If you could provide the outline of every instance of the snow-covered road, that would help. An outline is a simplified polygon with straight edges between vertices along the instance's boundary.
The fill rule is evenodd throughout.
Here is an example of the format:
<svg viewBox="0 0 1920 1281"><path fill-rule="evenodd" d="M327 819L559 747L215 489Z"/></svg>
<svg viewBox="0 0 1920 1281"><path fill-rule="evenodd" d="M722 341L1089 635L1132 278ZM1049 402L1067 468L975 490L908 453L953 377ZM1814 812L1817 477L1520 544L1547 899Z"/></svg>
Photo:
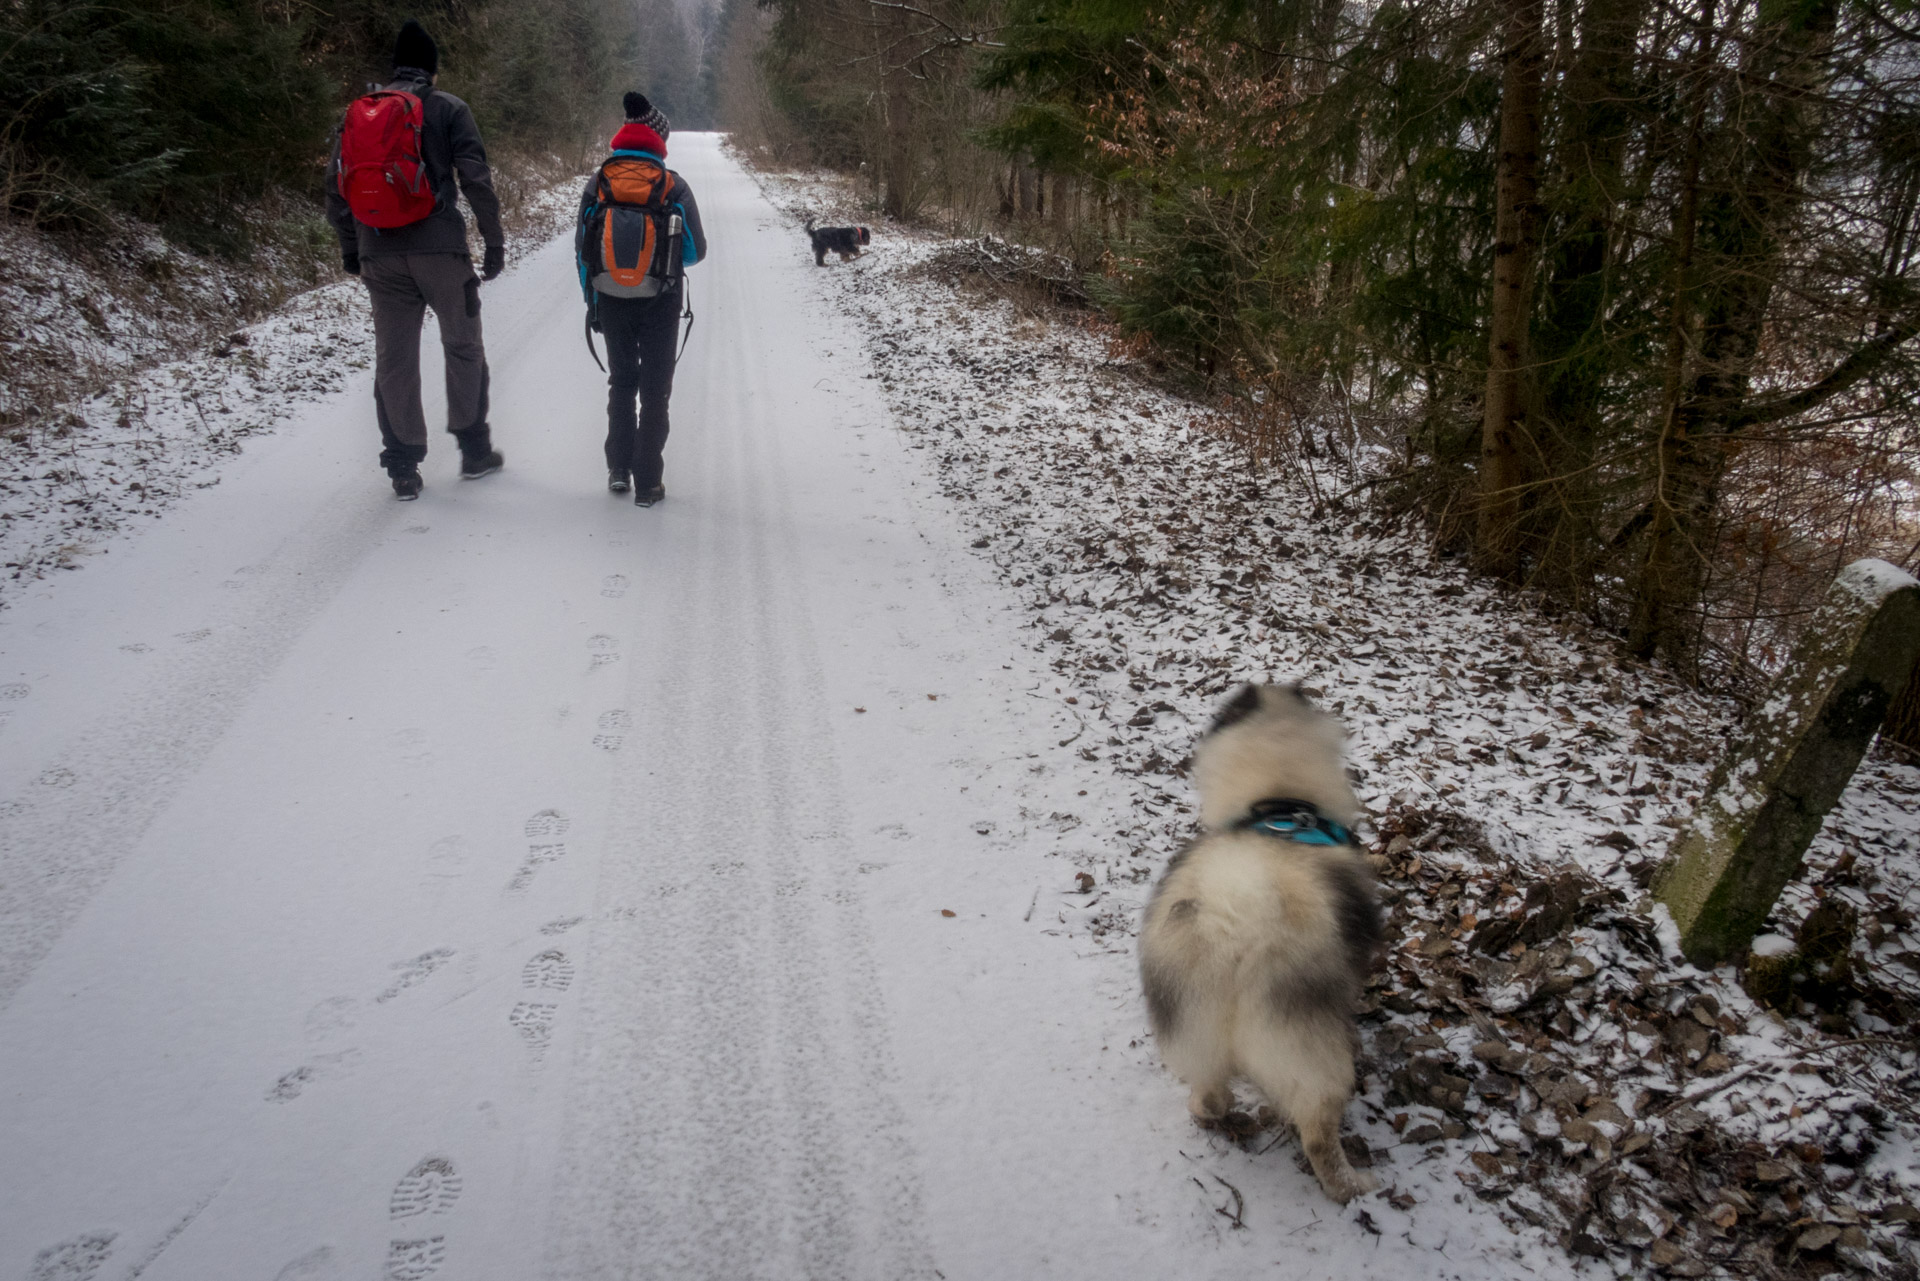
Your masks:
<svg viewBox="0 0 1920 1281"><path fill-rule="evenodd" d="M646 511L602 492L603 380L583 349L569 243L557 241L484 290L500 476L458 484L450 439L436 434L421 502L394 503L378 470L368 376L261 441L154 529L37 588L0 619L0 1281L651 1278L1349 1277L1361 1265L1410 1277L1534 1272L1492 1220L1458 1234L1369 1235L1319 1195L1285 1149L1236 1167L1249 1232L1228 1225L1177 1086L1154 1070L1126 965L1086 963L1040 927L1059 892L1021 821L1054 809L1098 816L1122 785L1102 767L1058 758L1018 605L967 556L961 527L891 430L855 331L820 300L804 240L708 136L675 138L674 161L698 192L714 252L692 278L698 321L677 380L665 504Z"/></svg>

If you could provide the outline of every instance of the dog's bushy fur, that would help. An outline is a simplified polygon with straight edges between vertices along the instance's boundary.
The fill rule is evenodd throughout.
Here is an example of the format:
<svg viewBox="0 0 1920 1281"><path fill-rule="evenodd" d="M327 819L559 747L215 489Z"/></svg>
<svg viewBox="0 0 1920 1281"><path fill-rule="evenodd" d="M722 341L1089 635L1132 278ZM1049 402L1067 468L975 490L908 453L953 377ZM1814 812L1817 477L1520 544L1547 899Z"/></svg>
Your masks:
<svg viewBox="0 0 1920 1281"><path fill-rule="evenodd" d="M859 254L862 247L871 243L870 229L865 226L816 227L810 218L806 225L817 265L825 265L825 256L830 251L838 253L843 262Z"/></svg>
<svg viewBox="0 0 1920 1281"><path fill-rule="evenodd" d="M1299 1132L1302 1147L1324 1191L1342 1203L1377 1186L1372 1176L1353 1169L1339 1142L1340 1119L1354 1088L1355 1014L1382 929L1371 870L1352 846L1310 845L1233 827L1261 799L1286 798L1311 802L1323 815L1351 828L1360 813L1344 769L1344 729L1293 688L1246 686L1231 699L1195 751L1194 775L1200 799L1203 835L1173 859L1149 901L1141 934L1141 971L1155 1037L1166 1065L1191 1087L1189 1109L1203 1124L1224 1116L1232 1101L1232 1079L1250 1080Z"/></svg>

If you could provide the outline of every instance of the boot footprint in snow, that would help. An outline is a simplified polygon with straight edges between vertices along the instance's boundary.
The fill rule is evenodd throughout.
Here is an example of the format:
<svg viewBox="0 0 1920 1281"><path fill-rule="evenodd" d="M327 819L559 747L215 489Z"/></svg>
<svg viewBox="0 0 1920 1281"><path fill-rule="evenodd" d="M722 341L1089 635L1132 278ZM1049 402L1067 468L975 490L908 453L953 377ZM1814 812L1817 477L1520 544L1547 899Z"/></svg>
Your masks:
<svg viewBox="0 0 1920 1281"><path fill-rule="evenodd" d="M463 1181L450 1162L442 1157L428 1157L419 1162L401 1178L393 1190L390 1200L390 1218L394 1220L426 1215L442 1215L450 1211L461 1193Z"/></svg>

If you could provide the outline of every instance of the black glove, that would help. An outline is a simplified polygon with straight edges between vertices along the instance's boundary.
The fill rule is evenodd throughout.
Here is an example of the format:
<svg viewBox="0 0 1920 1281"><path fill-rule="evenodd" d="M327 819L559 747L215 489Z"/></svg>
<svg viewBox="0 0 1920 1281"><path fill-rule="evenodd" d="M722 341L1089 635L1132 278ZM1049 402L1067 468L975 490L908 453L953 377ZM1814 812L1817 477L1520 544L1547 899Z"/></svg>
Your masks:
<svg viewBox="0 0 1920 1281"><path fill-rule="evenodd" d="M350 275L359 276L361 268L359 255L356 251L342 250L342 267L344 272Z"/></svg>
<svg viewBox="0 0 1920 1281"><path fill-rule="evenodd" d="M483 281L492 281L500 275L504 267L504 245L488 245L485 250L481 275Z"/></svg>

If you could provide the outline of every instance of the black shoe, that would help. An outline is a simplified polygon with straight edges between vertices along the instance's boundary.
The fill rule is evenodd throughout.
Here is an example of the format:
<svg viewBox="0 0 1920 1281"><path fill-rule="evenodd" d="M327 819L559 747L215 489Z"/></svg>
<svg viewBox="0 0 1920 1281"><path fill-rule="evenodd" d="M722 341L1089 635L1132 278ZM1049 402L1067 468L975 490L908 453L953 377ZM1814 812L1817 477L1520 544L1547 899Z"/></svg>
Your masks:
<svg viewBox="0 0 1920 1281"><path fill-rule="evenodd" d="M664 484L656 484L646 489L636 488L634 499L635 505L643 507L650 507L663 500L666 495Z"/></svg>
<svg viewBox="0 0 1920 1281"><path fill-rule="evenodd" d="M607 490L612 493L621 494L628 492L630 485L630 474L624 471L609 471Z"/></svg>
<svg viewBox="0 0 1920 1281"><path fill-rule="evenodd" d="M418 498L423 488L423 479L416 469L408 472L392 474L392 485L396 498L401 501L412 501Z"/></svg>
<svg viewBox="0 0 1920 1281"><path fill-rule="evenodd" d="M478 479L498 471L504 466L504 457L499 451L490 450L484 453L463 455L459 476L464 480Z"/></svg>

